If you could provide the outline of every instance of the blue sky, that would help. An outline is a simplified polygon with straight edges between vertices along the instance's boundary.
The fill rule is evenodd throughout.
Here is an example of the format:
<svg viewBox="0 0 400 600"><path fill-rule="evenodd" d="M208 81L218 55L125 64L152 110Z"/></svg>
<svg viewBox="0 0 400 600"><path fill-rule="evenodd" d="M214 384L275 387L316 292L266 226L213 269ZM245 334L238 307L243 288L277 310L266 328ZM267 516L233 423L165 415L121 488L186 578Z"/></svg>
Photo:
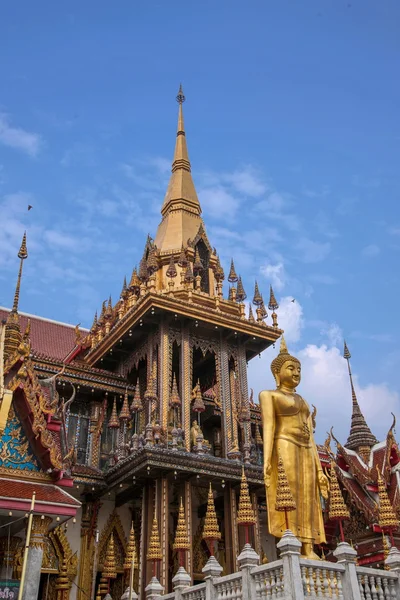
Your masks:
<svg viewBox="0 0 400 600"><path fill-rule="evenodd" d="M303 358L303 395L319 407L321 437L331 423L346 436L351 401L343 361L340 357L343 335L349 344L361 403L377 435L382 437L390 424L390 410L400 411L398 373L400 362L398 314L400 231L398 163L400 143L399 111L400 5L396 0L235 1L116 3L87 1L83 3L19 2L2 7L0 26L0 305L10 306L17 272L16 252L25 226L28 231L29 251L20 306L23 311L90 326L94 311L110 293L117 300L125 273L129 275L140 256L148 232L155 234L173 152L177 110L174 98L181 80L187 99L184 108L190 158L209 236L227 266L232 254L250 295L255 276L266 293L271 281L282 301L280 321L287 331L290 347ZM250 379L256 390L272 385L269 369L272 351L250 366Z"/></svg>

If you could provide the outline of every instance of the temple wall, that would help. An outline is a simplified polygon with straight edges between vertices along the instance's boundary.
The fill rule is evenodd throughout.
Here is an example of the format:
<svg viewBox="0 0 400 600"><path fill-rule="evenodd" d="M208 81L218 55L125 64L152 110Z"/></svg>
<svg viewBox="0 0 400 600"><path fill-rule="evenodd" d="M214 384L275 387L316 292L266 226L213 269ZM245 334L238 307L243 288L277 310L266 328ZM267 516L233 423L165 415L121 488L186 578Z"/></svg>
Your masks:
<svg viewBox="0 0 400 600"><path fill-rule="evenodd" d="M68 524L67 538L71 547L73 553L77 553L79 557L80 550L81 538L81 524L82 510L83 509L79 508L76 515L76 522L77 523L73 524L71 519ZM78 582L79 564L78 562L78 571L77 575L74 580L70 593L70 600L76 600L77 592L77 586L75 585Z"/></svg>

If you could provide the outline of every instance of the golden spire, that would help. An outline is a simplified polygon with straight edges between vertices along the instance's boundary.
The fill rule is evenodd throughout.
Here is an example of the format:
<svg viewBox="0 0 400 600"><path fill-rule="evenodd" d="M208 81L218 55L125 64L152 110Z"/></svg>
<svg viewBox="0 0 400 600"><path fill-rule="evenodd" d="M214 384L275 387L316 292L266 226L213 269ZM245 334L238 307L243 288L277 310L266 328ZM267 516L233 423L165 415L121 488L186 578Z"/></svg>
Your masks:
<svg viewBox="0 0 400 600"><path fill-rule="evenodd" d="M399 521L394 511L386 490L386 486L383 478L378 467L377 466L378 484L379 505L378 510L378 523L382 531L393 531L399 527Z"/></svg>
<svg viewBox="0 0 400 600"><path fill-rule="evenodd" d="M251 305L249 302L249 311L248 318L249 322L250 322L254 323L255 321Z"/></svg>
<svg viewBox="0 0 400 600"><path fill-rule="evenodd" d="M20 263L12 310L11 311L8 316L6 324L4 351L4 356L7 357L17 350L22 338L21 335L18 311L20 291L23 267L23 262L28 256L26 241L26 232L24 232L21 245L18 254L18 258L20 259Z"/></svg>
<svg viewBox="0 0 400 600"><path fill-rule="evenodd" d="M134 567L136 563L136 543L133 523L132 521L126 552L124 564L123 566L124 570L130 570L132 567L132 561Z"/></svg>
<svg viewBox="0 0 400 600"><path fill-rule="evenodd" d="M201 210L197 195L191 175L191 167L188 154L185 131L182 105L185 99L181 85L176 99L179 105L178 118L177 136L173 161L172 166L172 173L162 209L162 214L164 217L174 204L178 204L183 208L200 216Z"/></svg>
<svg viewBox="0 0 400 600"><path fill-rule="evenodd" d="M187 529L184 509L182 497L180 499L180 506L179 510L177 526L174 543L173 544L173 550L183 551L190 549L190 544Z"/></svg>
<svg viewBox="0 0 400 600"><path fill-rule="evenodd" d="M133 399L130 408L131 412L137 412L142 410L143 406L140 394L140 389L139 378L137 378L137 382L136 385Z"/></svg>
<svg viewBox="0 0 400 600"><path fill-rule="evenodd" d="M209 541L220 540L221 538L221 533L219 530L217 518L215 508L214 500L211 483L210 483L205 521L202 535L202 539Z"/></svg>
<svg viewBox="0 0 400 600"><path fill-rule="evenodd" d="M336 473L334 461L331 461L329 480L330 480L329 501L329 520L342 520L350 518L350 514L348 509L343 499Z"/></svg>
<svg viewBox="0 0 400 600"><path fill-rule="evenodd" d="M259 289L257 281L255 283L254 293L253 302L254 305L259 306L263 303L263 300L261 295Z"/></svg>
<svg viewBox="0 0 400 600"><path fill-rule="evenodd" d="M126 421L130 420L131 416L129 406L127 389L124 396L124 399L119 416L120 421Z"/></svg>
<svg viewBox="0 0 400 600"><path fill-rule="evenodd" d="M147 555L147 560L155 562L162 560L162 554L160 540L159 535L158 524L156 514L154 514L152 529L150 537Z"/></svg>
<svg viewBox="0 0 400 600"><path fill-rule="evenodd" d="M234 263L233 259L231 259L231 264L229 273L228 277L228 281L231 283L234 283L238 281L238 277L235 270Z"/></svg>
<svg viewBox="0 0 400 600"><path fill-rule="evenodd" d="M275 510L278 511L287 512L292 511L296 509L296 504L292 494L290 488L285 469L283 461L281 456L279 453L278 464L278 475L277 492Z"/></svg>
<svg viewBox="0 0 400 600"><path fill-rule="evenodd" d="M180 406L181 402L178 389L176 378L176 374L174 372L173 376L172 387L170 397L170 406L173 408L179 406Z"/></svg>
<svg viewBox="0 0 400 600"><path fill-rule="evenodd" d="M279 305L275 297L275 295L271 284L270 286L270 296L268 306L269 310L271 310L275 312L279 307Z"/></svg>
<svg viewBox="0 0 400 600"><path fill-rule="evenodd" d="M174 278L177 276L177 272L173 256L171 256L170 262L168 268L166 272L166 276L170 278Z"/></svg>
<svg viewBox="0 0 400 600"><path fill-rule="evenodd" d="M102 575L105 579L113 579L117 577L116 568L116 564L114 546L114 538L112 533L108 542L104 563Z"/></svg>
<svg viewBox="0 0 400 600"><path fill-rule="evenodd" d="M114 395L114 398L112 410L108 425L109 428L119 428L120 425L118 416L117 411L116 402L116 398Z"/></svg>
<svg viewBox="0 0 400 600"><path fill-rule="evenodd" d="M192 409L193 411L198 413L206 411L205 410L205 405L203 401L200 383L199 378L198 381L193 391L195 393L195 397Z"/></svg>
<svg viewBox="0 0 400 600"><path fill-rule="evenodd" d="M239 502L237 516L237 525L251 525L256 523L255 515L252 506L249 493L248 485L245 473L244 468L242 468L242 476L240 490Z"/></svg>
<svg viewBox="0 0 400 600"><path fill-rule="evenodd" d="M244 289L244 287L242 281L241 276L238 277L237 287L236 300L239 302L244 302L244 301L247 297L247 295Z"/></svg>
<svg viewBox="0 0 400 600"><path fill-rule="evenodd" d="M350 361L351 355L347 346L346 342L344 342L344 351L343 355L347 362L349 376L350 380L352 397L352 413L350 433L347 441L345 445L349 449L357 451L361 448L366 447L370 448L376 444L377 440L368 426L359 406L353 383Z"/></svg>

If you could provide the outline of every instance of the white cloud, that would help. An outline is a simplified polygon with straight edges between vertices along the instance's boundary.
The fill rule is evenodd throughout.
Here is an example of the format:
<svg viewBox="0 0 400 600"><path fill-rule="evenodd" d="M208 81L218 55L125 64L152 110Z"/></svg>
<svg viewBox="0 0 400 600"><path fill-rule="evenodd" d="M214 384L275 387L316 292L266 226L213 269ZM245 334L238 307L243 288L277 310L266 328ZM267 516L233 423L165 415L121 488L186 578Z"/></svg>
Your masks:
<svg viewBox="0 0 400 600"><path fill-rule="evenodd" d="M369 257L374 257L380 254L380 247L375 244L371 244L363 248L362 253L364 256Z"/></svg>
<svg viewBox="0 0 400 600"><path fill-rule="evenodd" d="M327 337L328 342L319 346L315 344L309 344L297 351L290 346L299 341L304 326L303 309L297 302L293 303L289 297L280 300L278 315L279 326L284 329L289 351L298 357L302 364L302 380L298 391L307 401L309 405L313 404L318 408L316 438L318 443L323 441L328 430L333 426L336 437L345 444L350 428L352 404L349 377L346 362L336 344L342 345L342 333L338 325L313 322L309 325L321 327L321 333ZM384 383L360 383L353 363L353 379L359 404L369 426L379 440L383 440L391 423L391 412L399 414L400 402L399 394L391 389ZM254 358L249 364L248 374L250 387L254 389L255 399L262 389L275 389L275 383L270 370L271 362L278 352L278 343L275 348L270 348L263 353L260 359Z"/></svg>
<svg viewBox="0 0 400 600"><path fill-rule="evenodd" d="M6 146L24 151L25 153L34 158L38 153L42 144L42 139L39 134L30 132L18 127L14 127L10 123L8 115L0 112L0 142Z"/></svg>
<svg viewBox="0 0 400 600"><path fill-rule="evenodd" d="M392 235L399 236L400 234L400 227L398 226L396 227L392 227L389 229L389 233Z"/></svg>
<svg viewBox="0 0 400 600"><path fill-rule="evenodd" d="M276 264L266 264L260 268L261 272L267 279L271 284L275 290L280 291L283 289L286 283L286 274L283 262L279 262Z"/></svg>
<svg viewBox="0 0 400 600"><path fill-rule="evenodd" d="M303 262L309 263L313 263L323 261L326 257L330 251L331 247L330 243L327 242L323 243L317 242L305 237L303 237L297 242L296 246L301 255L300 258Z"/></svg>
<svg viewBox="0 0 400 600"><path fill-rule="evenodd" d="M239 199L232 194L224 187L220 185L217 186L200 189L198 193L199 199L203 209L209 216L217 219L222 218L226 221L231 221L235 216L240 204Z"/></svg>
<svg viewBox="0 0 400 600"><path fill-rule="evenodd" d="M236 170L231 173L226 173L222 175L221 179L233 186L235 190L245 195L253 197L258 197L265 193L267 187L266 185L257 174L254 168L250 166L248 166L242 169Z"/></svg>

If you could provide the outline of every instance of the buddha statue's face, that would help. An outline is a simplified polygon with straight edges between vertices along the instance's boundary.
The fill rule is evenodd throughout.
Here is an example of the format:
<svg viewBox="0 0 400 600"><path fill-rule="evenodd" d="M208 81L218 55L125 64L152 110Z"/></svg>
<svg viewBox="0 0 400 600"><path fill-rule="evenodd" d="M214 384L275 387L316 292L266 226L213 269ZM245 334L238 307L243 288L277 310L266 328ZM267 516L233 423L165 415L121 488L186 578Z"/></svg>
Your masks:
<svg viewBox="0 0 400 600"><path fill-rule="evenodd" d="M300 363L296 361L291 360L285 362L282 366L278 375L277 382L279 386L283 386L290 389L295 389L299 385L301 378L301 367Z"/></svg>

